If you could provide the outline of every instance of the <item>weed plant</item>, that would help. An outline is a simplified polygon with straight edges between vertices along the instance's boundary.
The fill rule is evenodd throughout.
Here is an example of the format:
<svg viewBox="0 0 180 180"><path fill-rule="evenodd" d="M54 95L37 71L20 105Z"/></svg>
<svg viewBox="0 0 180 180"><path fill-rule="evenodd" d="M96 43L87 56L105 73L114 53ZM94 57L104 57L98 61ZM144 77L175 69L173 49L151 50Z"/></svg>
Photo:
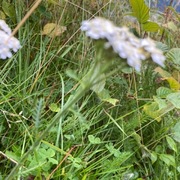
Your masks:
<svg viewBox="0 0 180 180"><path fill-rule="evenodd" d="M141 180L145 179L150 180L176 180L180 179L180 93L180 60L179 37L180 17L171 4L163 13L149 6L151 1L135 0L126 1L108 0L73 0L49 0L41 2L31 15L18 30L15 36L19 39L22 48L8 60L0 60L0 179L45 179L86 180ZM126 65L125 60L112 53L112 49L98 49L95 42L86 36L84 32L80 31L81 22L88 19L92 19L98 16L111 20L118 26L126 26L139 38L149 37L156 41L158 48L166 55L165 67L163 68L152 62L150 58L142 63L141 71L139 72ZM33 7L33 1L14 0L10 1L0 0L0 17L13 29ZM48 29L44 27L48 24Z"/></svg>

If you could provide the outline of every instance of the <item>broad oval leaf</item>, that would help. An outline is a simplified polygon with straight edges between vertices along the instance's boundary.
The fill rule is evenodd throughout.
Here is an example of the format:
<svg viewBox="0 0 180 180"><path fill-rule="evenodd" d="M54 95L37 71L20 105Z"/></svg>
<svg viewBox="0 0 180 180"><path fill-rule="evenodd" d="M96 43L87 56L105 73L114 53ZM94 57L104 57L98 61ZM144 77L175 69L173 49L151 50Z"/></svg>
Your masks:
<svg viewBox="0 0 180 180"><path fill-rule="evenodd" d="M144 0L130 0L130 4L132 8L133 12L133 16L135 16L138 20L140 24L142 24L147 22L149 18L149 10L150 10L146 4L145 5Z"/></svg>
<svg viewBox="0 0 180 180"><path fill-rule="evenodd" d="M162 31L162 30L158 24L157 23L148 21L149 22L144 23L142 26L144 31L151 32L155 32Z"/></svg>
<svg viewBox="0 0 180 180"><path fill-rule="evenodd" d="M60 110L59 106L55 103L51 103L49 107L49 109L53 112L59 112Z"/></svg>
<svg viewBox="0 0 180 180"><path fill-rule="evenodd" d="M156 91L158 97L162 98L166 98L168 94L173 93L173 90L170 89L165 87L159 87Z"/></svg>
<svg viewBox="0 0 180 180"><path fill-rule="evenodd" d="M180 109L180 92L174 92L176 93L172 93L167 96L167 100L171 102L176 108Z"/></svg>
<svg viewBox="0 0 180 180"><path fill-rule="evenodd" d="M150 157L152 164L156 162L157 158L157 153L153 151L150 155Z"/></svg>
<svg viewBox="0 0 180 180"><path fill-rule="evenodd" d="M172 49L168 52L166 56L167 58L168 59L177 65L180 65L180 48L174 48Z"/></svg>
<svg viewBox="0 0 180 180"><path fill-rule="evenodd" d="M176 167L175 159L172 155L166 154L160 154L159 158L168 166L172 165L172 166Z"/></svg>
<svg viewBox="0 0 180 180"><path fill-rule="evenodd" d="M166 136L166 139L170 148L175 152L177 153L177 146L175 142L170 136Z"/></svg>
<svg viewBox="0 0 180 180"><path fill-rule="evenodd" d="M176 123L176 124L171 130L173 134L173 136L172 134L173 139L180 143L180 122Z"/></svg>

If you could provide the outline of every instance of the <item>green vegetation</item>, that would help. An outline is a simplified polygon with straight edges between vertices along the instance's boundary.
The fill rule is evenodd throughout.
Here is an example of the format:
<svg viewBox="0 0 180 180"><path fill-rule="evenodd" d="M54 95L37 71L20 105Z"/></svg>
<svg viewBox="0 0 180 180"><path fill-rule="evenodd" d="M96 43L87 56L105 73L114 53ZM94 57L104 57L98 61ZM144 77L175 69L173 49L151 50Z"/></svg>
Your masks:
<svg viewBox="0 0 180 180"><path fill-rule="evenodd" d="M180 180L180 50L179 31L180 23L180 16L171 5L163 14L151 8L142 0L119 1L113 0L73 0L47 0L41 2L32 14L18 30L16 36L20 41L22 48L8 60L0 60L0 179L34 179L39 180L44 179L83 180L167 180ZM95 17L99 16L110 20L118 26L126 26L139 38L149 37L157 42L157 47L166 55L165 67L160 67L150 59L143 61L141 71L137 72L126 64L125 60L116 55L111 49L104 50L102 42L96 42L86 36L80 29L82 21ZM4 19L13 30L32 7L34 1L11 0L0 0L0 19Z"/></svg>

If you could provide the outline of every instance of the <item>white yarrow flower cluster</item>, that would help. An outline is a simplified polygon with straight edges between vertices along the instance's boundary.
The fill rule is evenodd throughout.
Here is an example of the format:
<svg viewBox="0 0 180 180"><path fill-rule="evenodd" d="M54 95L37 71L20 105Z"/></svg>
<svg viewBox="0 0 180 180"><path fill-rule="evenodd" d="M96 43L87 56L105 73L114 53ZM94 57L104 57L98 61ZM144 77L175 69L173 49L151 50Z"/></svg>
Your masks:
<svg viewBox="0 0 180 180"><path fill-rule="evenodd" d="M96 40L101 39L106 39L107 41L105 44L105 48L107 48L112 47L114 51L115 52L122 58L127 59L127 63L138 71L140 71L141 65L141 61L146 59L150 56L154 62L162 66L164 66L164 64L165 58L163 54L160 50L156 48L156 43L155 45L154 41L149 38L143 39L139 39L130 32L129 32L128 28L124 27L121 28L116 26L110 21L100 17L97 17L93 19L88 21L83 21L81 26L81 30L86 32L86 35L91 38Z"/></svg>
<svg viewBox="0 0 180 180"><path fill-rule="evenodd" d="M4 59L12 57L12 51L15 52L19 51L18 50L21 46L19 40L14 37L11 37L11 30L7 24L6 24L4 20L0 20L0 59Z"/></svg>

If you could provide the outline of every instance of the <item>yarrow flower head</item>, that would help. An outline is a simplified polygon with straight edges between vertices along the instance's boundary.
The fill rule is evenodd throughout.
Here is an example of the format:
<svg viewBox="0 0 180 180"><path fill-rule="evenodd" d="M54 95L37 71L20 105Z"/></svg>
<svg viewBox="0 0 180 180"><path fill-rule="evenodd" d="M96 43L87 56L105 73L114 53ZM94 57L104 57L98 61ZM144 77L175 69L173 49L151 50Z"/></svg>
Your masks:
<svg viewBox="0 0 180 180"><path fill-rule="evenodd" d="M11 36L11 30L7 24L6 24L4 20L0 20L0 59L4 59L12 57L12 51L15 52L17 52L21 47L19 40L14 37Z"/></svg>
<svg viewBox="0 0 180 180"><path fill-rule="evenodd" d="M117 53L121 58L127 59L127 63L138 71L140 71L141 67L141 61L151 57L153 61L161 66L165 66L164 65L165 58L163 54L160 50L156 48L156 45L154 41L149 38L143 39L139 39L130 32L129 32L128 28L124 27L120 27L122 28L116 26L110 21L100 17L95 18L88 21L83 21L81 26L81 30L86 32L86 36L96 40L101 39L106 39L107 41L105 44L105 48L113 47L112 48L116 54Z"/></svg>

